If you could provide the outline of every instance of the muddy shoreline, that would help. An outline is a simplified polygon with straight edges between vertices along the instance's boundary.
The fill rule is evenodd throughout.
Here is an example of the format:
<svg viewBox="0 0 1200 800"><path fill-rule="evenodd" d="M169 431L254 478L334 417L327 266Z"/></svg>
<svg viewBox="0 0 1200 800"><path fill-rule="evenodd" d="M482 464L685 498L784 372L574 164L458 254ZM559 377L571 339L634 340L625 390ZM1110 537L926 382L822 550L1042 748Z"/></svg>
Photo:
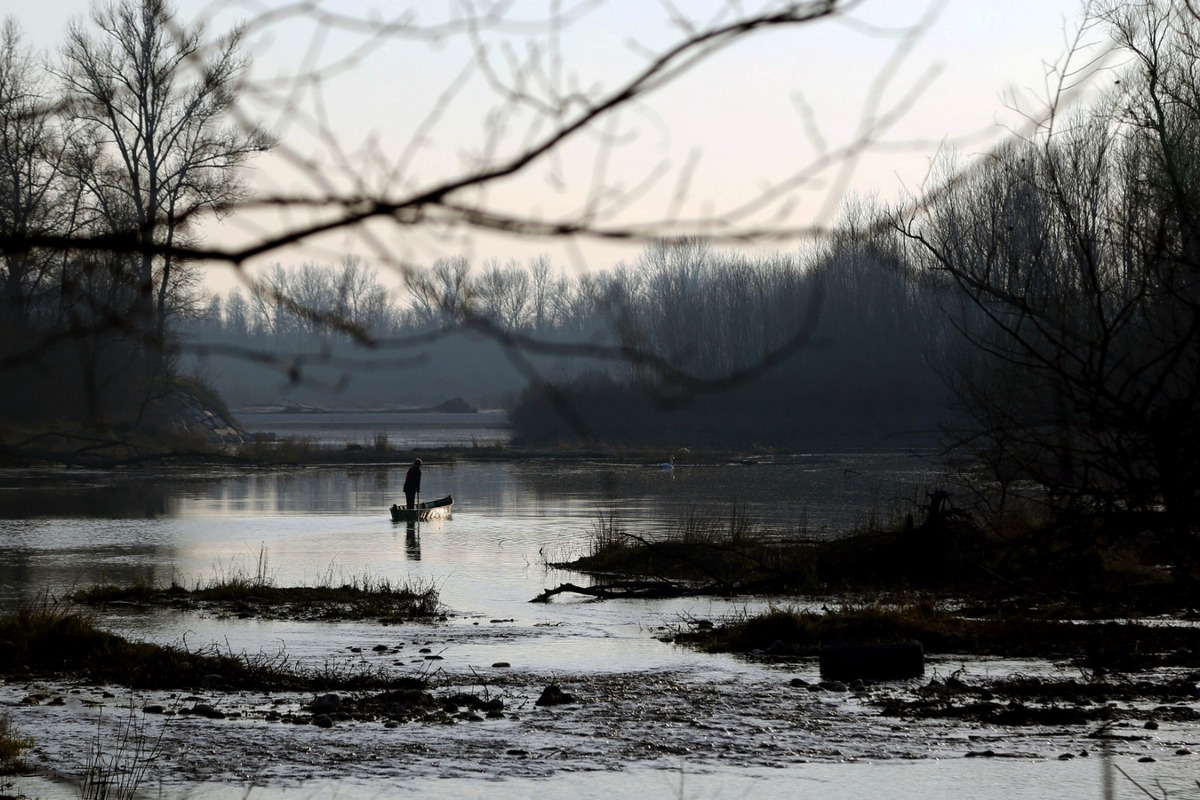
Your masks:
<svg viewBox="0 0 1200 800"><path fill-rule="evenodd" d="M569 772L673 767L679 759L710 764L717 770L775 768L811 763L968 758L1020 759L1032 762L1107 757L1137 764L1195 759L1200 672L1177 666L1122 673L1090 670L1068 660L983 658L958 654L930 655L922 677L903 681L835 681L822 678L817 659L743 653L732 660L743 665L736 678L722 672L730 657L713 656L715 668L606 674L544 672L497 663L457 675L439 668L439 625L424 623L381 628L364 622L361 644L346 647L347 656L375 666L368 672L386 682L390 668L424 664L424 678L401 687L398 683L329 689L326 680L291 689L275 684L227 688L219 674L150 691L54 670L22 675L10 671L0 683L0 709L36 742L27 759L37 773L74 781L88 769L84 741L139 741L154 751L154 784L169 793L202 784L298 787L309 781L433 780L446 775L542 779ZM560 688L555 701L543 702L551 686ZM392 629L388 646L377 643ZM661 640L663 649L682 646ZM643 633L661 639L662 630Z"/></svg>
<svg viewBox="0 0 1200 800"><path fill-rule="evenodd" d="M377 695L352 696L327 726L312 723L312 693L135 692L77 682L7 682L0 686L0 701L21 727L33 731L58 730L62 739L40 741L30 760L34 766L62 776L78 775L85 765L69 742L107 728L116 739L127 719L135 719L141 733L157 741L155 783L172 791L199 783L299 787L307 781L433 779L446 774L546 778L563 772L624 770L637 766L674 768L679 758L724 769L907 759L1010 758L1039 761L1093 758L1103 751L1124 761L1193 759L1194 713L1177 717L1161 706L1159 692L1188 677L1138 678L1155 689L1107 701L1104 725L1082 719L1030 719L1026 724L918 712L947 682L947 674L980 690L991 664L932 663L933 678L885 685L822 688L810 665L766 665L761 677L735 684L700 673L547 676L529 673L489 679L486 696L503 704L503 712L491 716L470 710L461 698L482 698L481 686L445 684L431 692L432 704L401 720L381 709ZM548 708L536 705L548 679L557 681L576 701ZM1049 688L1064 682L1046 681L1039 708L1064 708L1066 702ZM163 713L186 707L219 709L222 716L200 713ZM942 702L941 709L968 707L971 693L963 690L960 702ZM880 713L881 706L907 704L899 715Z"/></svg>

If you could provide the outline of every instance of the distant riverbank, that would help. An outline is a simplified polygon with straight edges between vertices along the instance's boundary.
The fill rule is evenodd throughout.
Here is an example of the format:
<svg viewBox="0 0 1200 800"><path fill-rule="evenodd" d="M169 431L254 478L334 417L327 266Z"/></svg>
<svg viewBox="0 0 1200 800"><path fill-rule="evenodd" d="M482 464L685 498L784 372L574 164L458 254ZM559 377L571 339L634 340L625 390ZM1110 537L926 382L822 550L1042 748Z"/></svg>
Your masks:
<svg viewBox="0 0 1200 800"><path fill-rule="evenodd" d="M289 439L328 449L407 450L436 447L485 448L507 445L512 439L508 415L504 410L465 411L426 409L391 410L342 410L311 408L266 410L261 406L253 410L241 409L234 413L246 430L257 438L269 442Z"/></svg>

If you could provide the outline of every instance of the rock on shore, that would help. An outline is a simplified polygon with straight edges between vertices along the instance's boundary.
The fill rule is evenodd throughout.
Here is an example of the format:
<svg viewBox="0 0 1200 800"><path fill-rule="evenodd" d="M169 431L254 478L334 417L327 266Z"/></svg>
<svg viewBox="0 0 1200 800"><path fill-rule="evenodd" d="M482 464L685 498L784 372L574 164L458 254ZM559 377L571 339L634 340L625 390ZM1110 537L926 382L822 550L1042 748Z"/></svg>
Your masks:
<svg viewBox="0 0 1200 800"><path fill-rule="evenodd" d="M207 397L209 393L185 383L175 383L164 395L150 402L146 417L147 425L177 436L188 438L198 438L212 444L234 445L252 441L254 436L250 435L216 397Z"/></svg>

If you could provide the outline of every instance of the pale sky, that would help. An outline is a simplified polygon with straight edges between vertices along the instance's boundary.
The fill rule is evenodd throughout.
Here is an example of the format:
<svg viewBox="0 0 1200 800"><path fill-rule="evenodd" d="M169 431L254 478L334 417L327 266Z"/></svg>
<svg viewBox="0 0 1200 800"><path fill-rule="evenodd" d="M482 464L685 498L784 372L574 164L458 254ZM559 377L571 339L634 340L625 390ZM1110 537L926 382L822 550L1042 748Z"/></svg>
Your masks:
<svg viewBox="0 0 1200 800"><path fill-rule="evenodd" d="M844 187L890 201L904 191L916 191L940 142L953 141L964 156L979 152L1023 120L1007 106L1015 95L1030 110L1046 92L1045 63L1061 58L1082 16L1080 0L859 0L844 18L759 33L744 39L624 113L607 130L612 146L597 148L598 136L585 137L516 179L493 188L485 199L493 207L555 220L593 200L616 222L722 215L761 196L762 190L854 139L878 94L876 114L901 109L900 119L877 137L884 145L852 162L853 169L828 168L769 210L747 218L752 226L826 224ZM358 185L369 191L396 192L456 175L490 144L508 152L539 132L528 115L512 114L502 129L486 113L504 105L484 80L467 37L451 34L434 43L404 37L381 39L366 49L361 31L329 30L308 13L252 29L253 84L270 90L247 98L246 111L281 136L286 151L311 159L312 171L299 171L282 151L255 160L249 179L257 191L311 195ZM481 34L498 74L536 45L547 80L559 92L613 87L645 61L644 52L679 38L654 0L564 1L515 0L505 30ZM543 252L568 271L603 269L637 255L637 247L485 237L463 238L377 227L375 241L341 233L270 255L258 263L334 262L353 251L382 267L381 256L421 265L460 252L477 265L490 257L523 259ZM50 51L58 46L69 18L87 13L87 1L8 2L30 45ZM205 18L211 34L285 4L283 0L178 1L182 19ZM425 24L463 3L342 1L317 3L320 9L366 18L393 19L410 6ZM558 6L583 9L575 22L553 37L542 27L516 25ZM248 218L205 226L210 243L244 242L258 234ZM701 22L727 4L715 0L676 0L676 8ZM224 288L235 280L228 267L209 270L213 288ZM314 72L323 72L318 85L276 80ZM898 58L904 30L916 27L907 56ZM412 147L416 131L424 133L420 146ZM461 75L461 89L447 93ZM761 4L744 0L747 12ZM613 205L622 191L633 195Z"/></svg>

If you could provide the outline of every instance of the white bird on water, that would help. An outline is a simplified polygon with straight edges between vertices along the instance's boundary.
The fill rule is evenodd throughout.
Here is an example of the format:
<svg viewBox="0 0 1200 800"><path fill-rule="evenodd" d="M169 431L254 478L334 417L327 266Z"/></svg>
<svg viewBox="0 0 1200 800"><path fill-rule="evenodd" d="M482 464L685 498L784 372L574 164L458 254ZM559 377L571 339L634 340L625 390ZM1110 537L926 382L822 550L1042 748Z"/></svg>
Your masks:
<svg viewBox="0 0 1200 800"><path fill-rule="evenodd" d="M659 468L664 471L670 471L674 469L675 455L670 455L668 462L659 463ZM685 447L679 450L680 453L690 453L689 449Z"/></svg>

